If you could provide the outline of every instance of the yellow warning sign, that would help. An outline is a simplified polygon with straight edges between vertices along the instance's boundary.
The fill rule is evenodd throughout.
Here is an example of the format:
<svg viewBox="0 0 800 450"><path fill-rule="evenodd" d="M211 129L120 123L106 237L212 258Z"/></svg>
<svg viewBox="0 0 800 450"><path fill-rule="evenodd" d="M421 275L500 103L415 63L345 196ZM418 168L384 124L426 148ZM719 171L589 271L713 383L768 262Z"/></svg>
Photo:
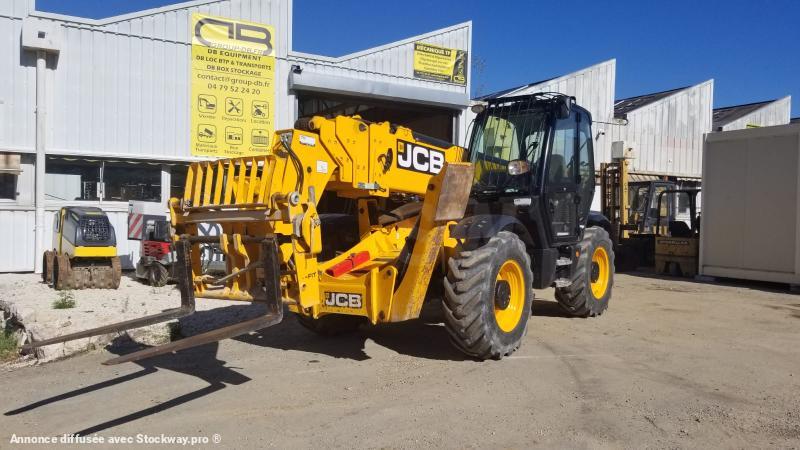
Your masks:
<svg viewBox="0 0 800 450"><path fill-rule="evenodd" d="M436 46L429 44L417 42L414 46L414 63L413 70L415 78L446 82L463 85L466 85L467 79L467 52L463 50L454 49Z"/></svg>
<svg viewBox="0 0 800 450"><path fill-rule="evenodd" d="M266 153L274 130L275 66L274 47L274 28L270 26L221 17L193 14L190 25L192 35L191 98L191 154L200 156L233 157L256 155Z"/></svg>

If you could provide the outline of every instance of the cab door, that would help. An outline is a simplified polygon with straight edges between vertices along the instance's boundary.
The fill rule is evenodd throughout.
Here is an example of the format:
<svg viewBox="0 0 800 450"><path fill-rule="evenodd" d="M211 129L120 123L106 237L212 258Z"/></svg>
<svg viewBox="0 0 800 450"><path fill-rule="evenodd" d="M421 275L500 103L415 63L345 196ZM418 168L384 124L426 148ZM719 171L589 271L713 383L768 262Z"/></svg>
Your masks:
<svg viewBox="0 0 800 450"><path fill-rule="evenodd" d="M579 112L573 109L568 117L561 119L556 119L551 139L551 143L544 174L544 204L550 228L551 242L556 243L565 243L576 242L580 232L579 225L579 206L582 202L577 181L579 177L578 170L580 163L577 158L578 144L578 116Z"/></svg>

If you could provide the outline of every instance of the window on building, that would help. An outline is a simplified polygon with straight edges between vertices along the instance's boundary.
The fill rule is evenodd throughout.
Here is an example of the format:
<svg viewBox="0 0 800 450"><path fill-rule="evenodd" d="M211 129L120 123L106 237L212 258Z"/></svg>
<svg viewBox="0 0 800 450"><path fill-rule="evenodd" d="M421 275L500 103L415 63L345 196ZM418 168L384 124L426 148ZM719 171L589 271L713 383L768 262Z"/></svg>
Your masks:
<svg viewBox="0 0 800 450"><path fill-rule="evenodd" d="M104 187L103 201L121 201L126 202L130 200L157 202L161 202L161 165L154 165L119 163L109 163L104 164L102 180Z"/></svg>
<svg viewBox="0 0 800 450"><path fill-rule="evenodd" d="M0 153L0 200L17 200L18 176L21 171L21 154Z"/></svg>
<svg viewBox="0 0 800 450"><path fill-rule="evenodd" d="M176 165L171 167L171 177L170 196L176 198L183 198L184 194L188 166Z"/></svg>
<svg viewBox="0 0 800 450"><path fill-rule="evenodd" d="M99 161L94 162L64 159L48 158L46 165L45 186L45 194L47 201L99 200L101 165Z"/></svg>
<svg viewBox="0 0 800 450"><path fill-rule="evenodd" d="M0 200L16 200L17 194L17 175L9 173L0 173Z"/></svg>

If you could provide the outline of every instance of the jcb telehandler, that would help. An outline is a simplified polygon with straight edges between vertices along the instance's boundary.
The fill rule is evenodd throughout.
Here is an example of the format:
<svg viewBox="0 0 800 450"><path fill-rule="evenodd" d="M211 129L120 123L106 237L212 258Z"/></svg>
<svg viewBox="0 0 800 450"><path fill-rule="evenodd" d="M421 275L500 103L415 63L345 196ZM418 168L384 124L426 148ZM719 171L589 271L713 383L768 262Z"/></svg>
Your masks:
<svg viewBox="0 0 800 450"><path fill-rule="evenodd" d="M115 231L106 214L98 207L63 207L55 215L53 225L53 248L44 252L43 259L43 281L58 290L69 289L100 288L118 289L121 277L121 263L117 255Z"/></svg>
<svg viewBox="0 0 800 450"><path fill-rule="evenodd" d="M358 117L300 119L294 129L278 131L269 155L193 163L189 170L183 199L170 199L171 219L175 231L176 271L182 298L181 307L146 317L30 344L28 348L165 321L193 313L196 297L265 302L268 312L261 317L112 359L105 364L133 361L231 337L273 325L283 320L284 303L307 328L325 335L354 329L363 323L378 324L416 319L424 302L440 299L445 328L456 347L476 359L499 359L517 350L527 329L534 290L555 286L558 302L573 316L597 316L607 308L613 284L614 256L608 232L589 223L589 208L594 189L594 168L590 114L568 97L557 94L538 94L490 101L476 117L468 151L387 123L368 123ZM225 254L227 270L223 275L202 272L199 248L203 243L217 243ZM222 232L213 236L198 234L199 224L218 224Z"/></svg>

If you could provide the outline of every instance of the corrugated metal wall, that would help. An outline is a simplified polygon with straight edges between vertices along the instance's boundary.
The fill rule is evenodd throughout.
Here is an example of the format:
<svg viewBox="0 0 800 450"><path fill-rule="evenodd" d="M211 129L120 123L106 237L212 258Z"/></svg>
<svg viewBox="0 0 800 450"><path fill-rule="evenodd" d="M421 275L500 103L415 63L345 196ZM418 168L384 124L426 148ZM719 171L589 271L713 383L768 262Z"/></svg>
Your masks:
<svg viewBox="0 0 800 450"><path fill-rule="evenodd" d="M35 211L30 207L13 210L0 210L0 223L2 223L2 233L0 233L0 263L0 272L32 271L34 266L34 241ZM123 211L116 210L110 211L104 207L115 230L117 241L117 250L125 269L132 269L139 256L139 241L127 240L127 210ZM48 207L45 217L45 248L52 248L53 222L57 209Z"/></svg>
<svg viewBox="0 0 800 450"><path fill-rule="evenodd" d="M359 75L368 78L372 76L390 76L386 81L416 86L433 88L446 91L464 93L469 93L471 75L468 73L466 86L422 80L413 78L413 54L415 42L423 42L444 47L470 51L471 35L471 23L463 23L458 25L429 33L387 45L344 56L337 59L340 66L358 71ZM468 59L473 56L468 54Z"/></svg>
<svg viewBox="0 0 800 450"><path fill-rule="evenodd" d="M19 271L29 271L33 269L34 263L34 239L35 211L31 208L12 210L0 210L0 224L2 224L0 235L0 266L0 272Z"/></svg>
<svg viewBox="0 0 800 450"><path fill-rule="evenodd" d="M298 52L289 52L288 65L297 64L301 66L303 73L310 72L326 76L337 76L369 82L380 82L409 87L433 89L440 92L463 94L465 103L468 99L472 76L468 71L467 86L418 79L413 77L413 54L415 42L423 42L445 47L466 50L468 54L468 68L471 57L471 39L472 25L470 21L385 45L338 57L328 57ZM459 140L461 144L468 124L465 114L461 111L458 123ZM350 95L364 95L358 92ZM339 92L346 95L348 92Z"/></svg>
<svg viewBox="0 0 800 450"><path fill-rule="evenodd" d="M0 72L2 76L0 86L0 132L0 149L11 150L23 149L32 151L34 146L35 128L34 104L35 100L35 56L29 52L22 52L20 42L22 19L27 13L27 0L2 0L0 4Z"/></svg>
<svg viewBox="0 0 800 450"><path fill-rule="evenodd" d="M700 178L702 171L702 155L703 135L711 131L712 125L713 79L688 88L667 97L627 113L627 125L610 125L611 141L623 140L634 145L636 157L632 162L633 170L668 175L675 175Z"/></svg>
<svg viewBox="0 0 800 450"><path fill-rule="evenodd" d="M28 16L57 23L61 31L61 51L58 57L48 56L47 89L48 119L47 154L128 157L151 160L189 159L188 131L189 101L190 16L194 11L275 25L276 57L285 59L291 45L291 0L223 0L212 2L204 0L101 20L85 19L32 11L30 0L3 0L0 4L0 70L5 76L0 84L0 151L33 153L35 142L35 53L21 50L20 41L23 19ZM33 201L34 177L33 154L23 156L17 203L0 204L0 271L31 271L34 266L34 220ZM127 240L127 204L80 202L87 205L104 207L116 229L119 255L128 269L138 257L139 242ZM276 101L282 126L291 121L284 111L291 111L285 83L277 82ZM63 202L48 202L45 238L48 247L52 236L52 216ZM286 79L286 64L278 64L276 79Z"/></svg>
<svg viewBox="0 0 800 450"><path fill-rule="evenodd" d="M162 161L191 159L188 142L189 103L190 17L193 11L274 25L276 32L276 128L291 127L295 117L295 100L286 83L291 63L301 60L334 74L355 79L374 80L466 94L470 87L413 79L413 42L420 40L442 46L471 50L471 23L461 24L409 39L337 58L300 54L289 57L292 46L292 0L199 0L101 20L86 19L33 11L31 0L1 0L0 5L0 70L5 76L0 84L0 151L33 153L35 141L35 54L21 50L20 40L23 18L30 16L57 24L62 34L60 56L48 56L47 91L48 117L47 154L133 158ZM0 205L0 248L14 250L0 252L0 271L30 271L34 267L33 155L20 176L20 195L16 204ZM127 206L119 203L81 202L86 205L100 206L107 211L117 230L118 250L126 267L138 258L138 241L128 241L126 237ZM61 205L75 202L48 202L47 241L51 239L51 215Z"/></svg>
<svg viewBox="0 0 800 450"><path fill-rule="evenodd" d="M97 22L66 18L62 20L63 46L49 84L51 130L48 142L48 153L58 153L127 156L140 158L189 159L189 109L190 17L194 11L275 25L276 58L285 58L289 48L291 33L291 2L280 0L225 0L212 3L197 2L187 7L158 10L143 16L125 16ZM277 82L275 99L279 118L288 107L284 83ZM276 80L285 79L286 72L277 72Z"/></svg>
<svg viewBox="0 0 800 450"><path fill-rule="evenodd" d="M572 73L509 93L508 95L521 95L538 92L557 92L576 97L577 103L591 112L594 123L592 128L595 135L595 164L598 169L600 163L610 161L611 140L607 132L613 119L615 88L616 60L612 59Z"/></svg>
<svg viewBox="0 0 800 450"><path fill-rule="evenodd" d="M721 131L726 131L744 129L755 126L762 127L788 124L791 119L791 96L786 96L762 107L753 112L723 126Z"/></svg>

